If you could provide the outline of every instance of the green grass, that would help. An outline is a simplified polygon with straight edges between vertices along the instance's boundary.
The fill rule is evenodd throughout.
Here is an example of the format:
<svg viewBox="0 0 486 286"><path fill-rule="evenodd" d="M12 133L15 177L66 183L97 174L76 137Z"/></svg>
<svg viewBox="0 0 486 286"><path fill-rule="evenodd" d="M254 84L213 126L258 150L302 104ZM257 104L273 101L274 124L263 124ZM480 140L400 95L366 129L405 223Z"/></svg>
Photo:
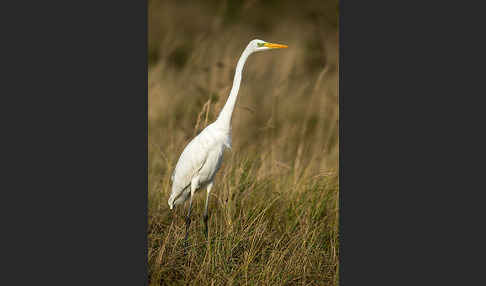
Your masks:
<svg viewBox="0 0 486 286"><path fill-rule="evenodd" d="M329 17L337 11L333 1L311 1L301 7L294 7L291 1L281 1L278 9L272 9L276 2L242 1L209 1L210 4L163 1L149 1L149 111L148 269L150 285L338 285L339 239L338 230L339 180L338 165L339 153L337 28ZM202 218L206 190L196 193L189 235L189 249L184 257L185 216L188 206L180 206L170 212L167 202L170 191L170 175L184 146L201 130L216 118L228 96L237 60L248 41L256 37L290 45L286 50L252 55L246 64L232 126L232 150L226 151L222 166L217 174L209 205L209 235L206 240ZM235 15L234 6L241 10Z"/></svg>
<svg viewBox="0 0 486 286"><path fill-rule="evenodd" d="M185 232L184 219L186 208L179 208L174 212L170 212L167 207L167 197L159 194L150 197L151 205L149 219L149 272L151 284L179 284L210 285L247 284L284 285L290 283L309 285L334 285L337 278L338 256L338 184L336 175L327 176L323 175L302 179L294 183L292 174L282 174L257 179L257 173L262 164L258 160L250 161L246 156L235 156L226 176L227 183L222 183L217 193L211 196L209 208L210 212L208 240L204 237L202 218L205 195L196 196L189 236L190 247L186 258L183 254L183 239Z"/></svg>

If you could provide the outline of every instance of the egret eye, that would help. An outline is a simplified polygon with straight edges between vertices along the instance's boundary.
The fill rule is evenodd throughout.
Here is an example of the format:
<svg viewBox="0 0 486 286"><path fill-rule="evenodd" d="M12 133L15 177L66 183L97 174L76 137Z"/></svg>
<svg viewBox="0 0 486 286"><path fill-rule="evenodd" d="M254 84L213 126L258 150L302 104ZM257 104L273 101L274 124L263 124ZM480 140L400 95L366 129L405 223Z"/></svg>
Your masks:
<svg viewBox="0 0 486 286"><path fill-rule="evenodd" d="M264 43L257 43L258 47L263 47L264 45Z"/></svg>

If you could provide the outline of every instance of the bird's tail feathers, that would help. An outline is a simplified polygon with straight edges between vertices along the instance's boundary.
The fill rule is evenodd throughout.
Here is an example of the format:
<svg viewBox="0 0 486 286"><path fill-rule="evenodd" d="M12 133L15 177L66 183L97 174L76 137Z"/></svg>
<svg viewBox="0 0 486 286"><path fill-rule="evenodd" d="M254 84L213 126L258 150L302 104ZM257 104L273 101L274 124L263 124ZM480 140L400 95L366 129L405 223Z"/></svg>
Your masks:
<svg viewBox="0 0 486 286"><path fill-rule="evenodd" d="M181 190L183 191L175 192L173 191L168 201L169 207L172 210L174 206L176 206L183 203L189 198L190 194L190 184L188 185Z"/></svg>
<svg viewBox="0 0 486 286"><path fill-rule="evenodd" d="M173 208L173 198L171 198L173 197L169 198L168 203L170 210L174 209Z"/></svg>

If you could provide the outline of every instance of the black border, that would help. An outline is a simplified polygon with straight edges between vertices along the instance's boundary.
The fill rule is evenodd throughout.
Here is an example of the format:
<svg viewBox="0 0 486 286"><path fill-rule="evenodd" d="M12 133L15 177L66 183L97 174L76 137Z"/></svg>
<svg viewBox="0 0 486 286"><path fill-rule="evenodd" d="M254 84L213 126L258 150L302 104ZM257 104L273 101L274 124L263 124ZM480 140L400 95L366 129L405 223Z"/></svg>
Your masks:
<svg viewBox="0 0 486 286"><path fill-rule="evenodd" d="M147 1L114 1L50 2L22 3L3 9L5 29L2 54L6 56L2 62L5 76L2 85L4 123L10 127L3 129L2 141L8 145L3 148L5 169L2 189L8 198L3 199L4 220L1 236L5 239L2 257L8 266L2 273L3 285L31 284L66 285L147 285L147 241L146 237L147 217Z"/></svg>
<svg viewBox="0 0 486 286"><path fill-rule="evenodd" d="M480 247L472 243L480 236L473 234L484 221L476 212L485 200L474 197L485 183L474 178L484 168L469 161L483 162L484 138L484 104L476 102L483 97L482 67L484 62L483 23L482 8L451 2L436 3L419 1L374 1L350 2L340 1L340 279L343 286L345 277L348 285L464 285L474 281L472 269L478 269L468 256L477 254ZM346 222L346 243L344 247L344 222ZM346 275L342 269L346 264Z"/></svg>

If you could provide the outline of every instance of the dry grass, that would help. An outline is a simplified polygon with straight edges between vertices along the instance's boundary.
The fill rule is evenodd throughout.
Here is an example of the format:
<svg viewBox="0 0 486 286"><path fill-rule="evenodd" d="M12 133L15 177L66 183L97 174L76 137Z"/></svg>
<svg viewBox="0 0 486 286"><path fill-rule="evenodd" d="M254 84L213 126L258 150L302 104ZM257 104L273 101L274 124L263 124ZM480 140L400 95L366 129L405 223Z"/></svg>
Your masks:
<svg viewBox="0 0 486 286"><path fill-rule="evenodd" d="M339 256L338 223L339 184L338 179L338 62L336 1L312 1L294 7L293 1L207 1L205 5L190 2L149 1L149 209L148 250L149 280L151 285L232 285L337 285ZM209 206L209 238L204 238L202 218L205 195L196 195L189 238L190 246L187 256L183 256L184 218L186 207L170 211L167 204L170 190L170 176L180 154L192 137L216 118L228 95L237 59L248 42L254 38L288 44L290 49L253 54L246 64L236 109L233 115L233 149L225 153L224 163L216 176Z"/></svg>

